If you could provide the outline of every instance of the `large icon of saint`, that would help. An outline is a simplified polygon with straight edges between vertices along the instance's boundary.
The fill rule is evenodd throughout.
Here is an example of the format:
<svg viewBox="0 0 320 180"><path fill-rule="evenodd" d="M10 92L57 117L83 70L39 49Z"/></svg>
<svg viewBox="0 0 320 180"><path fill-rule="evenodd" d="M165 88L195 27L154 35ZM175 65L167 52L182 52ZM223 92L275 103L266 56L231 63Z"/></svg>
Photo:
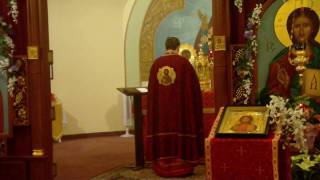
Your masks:
<svg viewBox="0 0 320 180"><path fill-rule="evenodd" d="M319 75L320 67L319 20L319 15L320 9L314 9L311 7L306 7L307 3L301 3L301 7L296 7L296 1L289 1L284 6L279 9L277 16L275 19L275 28L276 34L280 42L287 46L275 56L270 64L268 78L266 86L260 94L260 99L263 104L265 104L269 102L270 95L277 95L291 99L294 103L304 104L307 110L311 112L308 118L309 122L313 122L315 123L320 122L320 96L309 96L305 90L309 81L310 87L314 88L320 78ZM309 80L304 80L303 84L300 83L299 75L295 66L290 63L290 59L293 59L297 57L296 51L305 51L308 61L305 65L307 69L305 72L311 73L311 75L304 74L304 79L312 78ZM279 22L286 22L285 26L277 24ZM288 17L285 16L286 12L288 13ZM287 7L288 8L283 10L283 7ZM293 11L289 11L290 7ZM282 27L282 31L278 29ZM283 33L287 33L286 37ZM314 135L318 135L316 131ZM317 1L318 5L320 1ZM320 7L318 6L312 6L315 7ZM285 31L283 27L287 30ZM289 37L289 42L287 37ZM300 1L304 2L308 1Z"/></svg>
<svg viewBox="0 0 320 180"><path fill-rule="evenodd" d="M319 17L317 13L314 9L307 7L299 7L288 13L288 8L281 11L282 7L281 7L278 12L275 22L275 28L276 34L280 42L287 46L274 57L270 65L268 78L266 87L261 94L262 95L261 99L267 98L271 94L278 95L289 98L295 97L301 95L301 87L299 83L299 78L294 66L289 61L290 58L295 58L295 52L301 48L305 50L309 59L309 61L306 66L307 68L316 69L320 69L320 45L317 39L319 39ZM287 18L285 26L277 24L280 20L278 19L285 19L285 11L289 14ZM285 32L291 42L288 41L283 34ZM279 27L283 27L280 34ZM293 2L292 0L287 2Z"/></svg>

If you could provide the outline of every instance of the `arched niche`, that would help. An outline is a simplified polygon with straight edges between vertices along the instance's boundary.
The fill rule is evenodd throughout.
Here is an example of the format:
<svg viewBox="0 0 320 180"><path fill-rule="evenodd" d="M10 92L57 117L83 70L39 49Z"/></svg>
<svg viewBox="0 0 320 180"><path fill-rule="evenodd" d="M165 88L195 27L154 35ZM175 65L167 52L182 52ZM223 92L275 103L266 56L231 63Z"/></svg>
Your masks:
<svg viewBox="0 0 320 180"><path fill-rule="evenodd" d="M196 9L198 8L206 14L210 19L212 12L211 0L178 0L174 1L160 0L144 1L146 0L136 0L131 12L127 26L125 42L125 64L126 86L139 86L141 81L147 81L149 74L149 70L155 58L160 55L164 49L163 45L166 36L178 36L182 43L187 43L193 45L197 39L200 26L200 21ZM178 30L169 29L172 23L177 23L176 26ZM185 26L193 26L190 28L182 27L181 23L187 24ZM186 33L190 35L189 39ZM181 32L180 36L177 32Z"/></svg>
<svg viewBox="0 0 320 180"><path fill-rule="evenodd" d="M131 86L131 87L140 85L139 72L139 48L140 34L143 21L147 10L151 1L152 0L135 0L134 4L131 10L127 25L125 37L125 47L124 51L125 57L125 72L126 86Z"/></svg>

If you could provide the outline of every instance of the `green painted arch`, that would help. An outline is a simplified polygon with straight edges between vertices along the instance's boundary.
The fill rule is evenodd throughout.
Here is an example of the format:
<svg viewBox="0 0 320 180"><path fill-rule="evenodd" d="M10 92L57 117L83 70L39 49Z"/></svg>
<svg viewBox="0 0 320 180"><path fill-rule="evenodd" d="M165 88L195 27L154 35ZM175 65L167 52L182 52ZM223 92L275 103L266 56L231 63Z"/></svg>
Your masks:
<svg viewBox="0 0 320 180"><path fill-rule="evenodd" d="M128 87L140 86L139 67L139 50L140 38L140 34L144 19L145 15L152 0L135 0L133 7L131 10L126 29L125 38L124 52L125 64L125 78L126 80L125 85Z"/></svg>

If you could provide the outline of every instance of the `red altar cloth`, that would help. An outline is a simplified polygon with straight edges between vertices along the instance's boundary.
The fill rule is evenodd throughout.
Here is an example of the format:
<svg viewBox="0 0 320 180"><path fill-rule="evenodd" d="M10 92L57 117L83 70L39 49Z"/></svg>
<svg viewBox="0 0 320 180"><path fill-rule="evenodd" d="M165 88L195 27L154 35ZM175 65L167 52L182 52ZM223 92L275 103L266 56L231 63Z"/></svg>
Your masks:
<svg viewBox="0 0 320 180"><path fill-rule="evenodd" d="M214 92L212 91L205 91L207 92L202 92L203 113L203 127L204 135L205 139L209 134L215 118L214 114L215 112L214 96ZM142 98L142 110L144 118L143 119L143 130L144 144L146 145L146 129L147 123L146 125L147 119L147 115L146 117L147 109L147 95L143 95ZM144 149L145 151L143 152L146 152L146 149ZM144 148L146 147L145 145Z"/></svg>
<svg viewBox="0 0 320 180"><path fill-rule="evenodd" d="M215 110L214 96L214 92L212 91L205 91L207 92L202 92L202 96L203 110L203 125L204 137L206 138L209 134L215 118L214 116Z"/></svg>
<svg viewBox="0 0 320 180"><path fill-rule="evenodd" d="M290 156L289 150L283 150L278 136L271 134L265 139L259 138L215 138L215 131L222 111L221 108L214 124L209 136L206 140L206 151L205 155L206 161L206 169L207 171L206 176L208 180L214 179L215 180L234 180L232 179L241 180L267 180L280 179L289 180L291 179Z"/></svg>
<svg viewBox="0 0 320 180"><path fill-rule="evenodd" d="M214 115L215 111L214 96L214 92L212 91L205 91L207 92L202 92L203 114L203 123L204 133L204 137L207 137L209 134L213 123L215 118ZM143 95L142 98L142 109L144 117L144 122L146 122L147 99L147 95ZM145 127L144 128L145 130Z"/></svg>

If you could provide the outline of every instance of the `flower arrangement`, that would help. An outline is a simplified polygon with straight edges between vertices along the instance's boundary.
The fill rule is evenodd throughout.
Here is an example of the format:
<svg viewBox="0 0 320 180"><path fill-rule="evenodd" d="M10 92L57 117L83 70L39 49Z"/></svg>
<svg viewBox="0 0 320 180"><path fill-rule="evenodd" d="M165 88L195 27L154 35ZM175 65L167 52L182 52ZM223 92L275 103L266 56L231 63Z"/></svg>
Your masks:
<svg viewBox="0 0 320 180"><path fill-rule="evenodd" d="M233 62L233 66L235 66L235 69L238 75L241 79L241 86L244 90L243 95L245 98L243 102L243 104L248 104L252 90L252 86L253 72L255 60L257 53L258 45L255 33L260 24L261 24L260 15L262 11L262 4L257 4L253 11L252 15L248 18L248 21L244 35L246 39L246 44L243 50L239 50L236 52L236 56L234 61Z"/></svg>
<svg viewBox="0 0 320 180"><path fill-rule="evenodd" d="M12 39L9 35L11 31L11 25L4 21L3 17L0 16L0 73L4 76L8 78L8 91L11 97L12 96L13 96L14 87L16 80L14 72L10 70L9 66L12 58L13 58L14 49L15 47ZM17 22L18 14L19 14L18 10L17 1L15 0L8 0L8 5L10 9L7 15L11 15L12 19L16 24Z"/></svg>
<svg viewBox="0 0 320 180"><path fill-rule="evenodd" d="M307 180L320 179L320 154L316 155L302 154L294 156L291 157L292 163L292 172L293 176L292 179L295 180L299 180L303 179Z"/></svg>
<svg viewBox="0 0 320 180"><path fill-rule="evenodd" d="M12 58L13 55L14 45L12 40L8 34L9 29L10 31L10 27L6 22L5 23L1 17L0 18L0 72L5 75L7 71L6 71L9 64L9 59Z"/></svg>
<svg viewBox="0 0 320 180"><path fill-rule="evenodd" d="M302 152L307 153L309 148L307 146L304 132L306 128L306 124L307 120L305 118L304 114L303 109L298 106L290 104L288 99L284 99L284 98L279 96L271 95L271 100L267 106L270 111L270 118L272 119L270 122L271 125L275 125L275 132L281 135L285 140L284 147L287 146L292 139L296 142L295 147Z"/></svg>
<svg viewBox="0 0 320 180"><path fill-rule="evenodd" d="M12 96L13 96L14 85L16 81L15 78L14 74L10 73L9 77L8 75L8 70L10 62L10 59L13 58L14 45L12 40L8 34L7 32L9 31L10 27L3 21L1 17L0 18L0 73L4 76L8 78L8 91L11 97Z"/></svg>
<svg viewBox="0 0 320 180"><path fill-rule="evenodd" d="M238 8L238 12L241 13L242 13L243 8L242 10L243 4L243 0L235 0L234 3L234 5Z"/></svg>
<svg viewBox="0 0 320 180"><path fill-rule="evenodd" d="M10 9L8 15L11 15L13 22L17 23L18 21L18 17L19 13L18 9L17 0L9 0L9 3L8 1Z"/></svg>

